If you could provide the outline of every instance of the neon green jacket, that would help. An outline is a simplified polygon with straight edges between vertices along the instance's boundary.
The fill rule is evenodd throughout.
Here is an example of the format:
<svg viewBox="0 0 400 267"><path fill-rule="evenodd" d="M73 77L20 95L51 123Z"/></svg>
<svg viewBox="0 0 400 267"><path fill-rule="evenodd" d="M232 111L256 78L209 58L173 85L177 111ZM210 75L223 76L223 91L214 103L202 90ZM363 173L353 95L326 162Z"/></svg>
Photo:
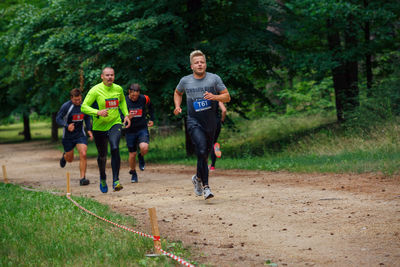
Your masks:
<svg viewBox="0 0 400 267"><path fill-rule="evenodd" d="M81 111L86 114L91 115L93 119L93 130L102 131L108 131L113 125L118 124L122 124L119 109L121 110L123 115L126 116L128 115L128 111L126 102L122 87L113 83L109 88L103 82L96 85L90 89L81 106ZM98 110L108 109L108 116L106 117L98 116L97 114ZM97 102L99 109L92 108L92 103Z"/></svg>

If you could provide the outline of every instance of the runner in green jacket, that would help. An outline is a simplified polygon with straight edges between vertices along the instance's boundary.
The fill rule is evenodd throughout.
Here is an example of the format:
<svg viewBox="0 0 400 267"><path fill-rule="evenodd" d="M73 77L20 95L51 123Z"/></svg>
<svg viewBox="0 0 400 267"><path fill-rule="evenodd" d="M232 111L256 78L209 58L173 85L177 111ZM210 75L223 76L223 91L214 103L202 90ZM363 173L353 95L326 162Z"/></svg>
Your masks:
<svg viewBox="0 0 400 267"><path fill-rule="evenodd" d="M106 166L108 147L108 142L110 143L111 155L111 162L113 178L113 187L114 191L118 191L123 188L119 181L120 160L119 145L122 125L119 109L125 117L123 122L129 129L130 123L126 102L122 87L114 83L115 76L114 71L111 67L107 67L102 70L101 76L102 82L91 88L86 96L81 108L82 112L92 116L93 120L93 134L98 152L98 159L97 159L100 175L100 190L104 193L108 193L108 187L106 181Z"/></svg>

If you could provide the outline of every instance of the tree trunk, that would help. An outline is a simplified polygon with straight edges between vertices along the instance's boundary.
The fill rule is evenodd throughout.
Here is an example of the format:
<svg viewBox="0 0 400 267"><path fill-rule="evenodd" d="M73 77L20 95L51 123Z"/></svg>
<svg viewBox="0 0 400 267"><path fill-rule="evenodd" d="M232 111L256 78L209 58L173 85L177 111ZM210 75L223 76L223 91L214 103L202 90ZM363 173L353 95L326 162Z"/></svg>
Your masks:
<svg viewBox="0 0 400 267"><path fill-rule="evenodd" d="M187 7L188 15L189 13L191 18L189 21L187 32L189 35L194 37L198 35L201 29L201 23L199 23L201 19L203 18L199 17L199 12L197 12L201 9L202 5L202 0L187 0Z"/></svg>
<svg viewBox="0 0 400 267"><path fill-rule="evenodd" d="M346 68L346 84L347 82L346 91L346 100L345 112L350 116L359 105L359 101L358 74L358 62L355 54L349 60L345 62ZM358 44L358 40L354 30L355 26L351 15L348 20L348 29L345 34L345 45L347 51L356 50Z"/></svg>
<svg viewBox="0 0 400 267"><path fill-rule="evenodd" d="M370 52L370 23L368 20L365 24L364 34L365 42L367 48L367 52L365 56L366 79L367 81L367 95L371 97L371 90L373 81L372 64L372 56ZM368 6L368 0L364 0L364 8L366 9Z"/></svg>
<svg viewBox="0 0 400 267"><path fill-rule="evenodd" d="M328 20L327 24L331 31L328 35L328 42L329 48L332 53L333 60L339 61L340 65L332 69L332 76L334 89L335 93L337 118L338 122L343 122L352 114L354 110L359 104L358 95L359 97L358 78L358 63L354 55L352 60L340 60L336 54L343 50L341 44L340 35L338 31L332 29L334 25L332 20ZM346 50L355 49L357 42L356 36L352 33L353 25L350 18L348 28L344 35Z"/></svg>
<svg viewBox="0 0 400 267"><path fill-rule="evenodd" d="M31 139L30 125L29 114L28 112L24 112L23 115L24 132L23 130L24 137L25 142L26 141L30 141Z"/></svg>
<svg viewBox="0 0 400 267"><path fill-rule="evenodd" d="M51 116L52 120L51 129L51 141L53 142L57 142L58 140L58 125L56 121L57 112L52 112Z"/></svg>
<svg viewBox="0 0 400 267"><path fill-rule="evenodd" d="M340 65L332 69L332 74L333 84L335 95L336 108L337 120L339 122L344 122L344 100L345 96L344 92L345 84L345 71L344 66ZM335 61L337 53L341 50L340 41L340 36L338 31L332 29L333 23L330 19L327 22L328 29L331 29L331 32L329 32L327 37L328 41L329 50L332 51L332 57Z"/></svg>

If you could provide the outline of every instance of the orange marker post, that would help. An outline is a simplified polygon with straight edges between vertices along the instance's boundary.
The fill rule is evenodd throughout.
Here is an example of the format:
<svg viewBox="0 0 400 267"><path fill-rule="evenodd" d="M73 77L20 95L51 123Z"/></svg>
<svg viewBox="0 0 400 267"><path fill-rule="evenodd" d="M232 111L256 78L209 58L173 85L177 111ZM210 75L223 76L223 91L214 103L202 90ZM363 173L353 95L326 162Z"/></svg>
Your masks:
<svg viewBox="0 0 400 267"><path fill-rule="evenodd" d="M71 173L67 172L67 196L70 195L71 195L70 188L70 174Z"/></svg>
<svg viewBox="0 0 400 267"><path fill-rule="evenodd" d="M153 208L149 208L149 212L151 225L152 229L152 234L154 237L154 241L155 253L157 254L161 254L161 252L159 250L161 247L160 235L158 225L156 211L154 207Z"/></svg>
<svg viewBox="0 0 400 267"><path fill-rule="evenodd" d="M3 176L5 184L6 183L8 183L7 174L6 170L6 166L4 165L2 165Z"/></svg>

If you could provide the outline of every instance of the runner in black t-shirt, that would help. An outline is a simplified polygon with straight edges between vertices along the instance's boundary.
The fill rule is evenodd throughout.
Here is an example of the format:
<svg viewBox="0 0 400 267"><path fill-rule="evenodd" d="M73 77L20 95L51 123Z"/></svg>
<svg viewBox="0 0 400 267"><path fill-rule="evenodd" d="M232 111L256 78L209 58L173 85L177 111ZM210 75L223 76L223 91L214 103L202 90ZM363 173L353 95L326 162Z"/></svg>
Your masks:
<svg viewBox="0 0 400 267"><path fill-rule="evenodd" d="M129 115L131 122L131 127L126 129L126 140L129 153L129 160L131 179L131 183L137 183L138 179L136 171L136 160L137 148L139 145L140 151L138 155L139 163L139 169L144 172L145 165L144 156L147 154L149 146L149 134L148 127L152 127L154 124L154 111L150 99L147 95L140 94L140 85L136 83L130 85L128 97L126 99ZM147 115L151 117L149 119Z"/></svg>
<svg viewBox="0 0 400 267"><path fill-rule="evenodd" d="M86 174L87 162L86 154L87 150L87 137L84 129L83 122L84 120L90 139L93 140L92 127L90 119L90 116L86 115L81 112L82 95L79 89L75 88L70 91L70 100L64 103L57 114L56 119L57 124L63 127L63 134L62 143L64 148L64 152L60 160L60 166L65 168L66 162L72 162L74 157L74 148L76 145L80 158L80 185L89 185L89 180L85 178Z"/></svg>
<svg viewBox="0 0 400 267"><path fill-rule="evenodd" d="M217 124L217 120L216 111L218 107L218 101L223 102L230 102L230 97L229 92L218 75L212 73L206 72L206 57L199 49L190 53L190 62L193 73L182 78L176 88L174 95L174 102L175 106L174 113L176 116L182 112L181 106L183 93L185 92L187 96L187 108L188 112L187 119L187 128L196 150L197 158L197 172L192 178L196 195L201 196L203 193L205 200L214 197L209 187L208 178L209 172L207 162L213 145L213 141Z"/></svg>

